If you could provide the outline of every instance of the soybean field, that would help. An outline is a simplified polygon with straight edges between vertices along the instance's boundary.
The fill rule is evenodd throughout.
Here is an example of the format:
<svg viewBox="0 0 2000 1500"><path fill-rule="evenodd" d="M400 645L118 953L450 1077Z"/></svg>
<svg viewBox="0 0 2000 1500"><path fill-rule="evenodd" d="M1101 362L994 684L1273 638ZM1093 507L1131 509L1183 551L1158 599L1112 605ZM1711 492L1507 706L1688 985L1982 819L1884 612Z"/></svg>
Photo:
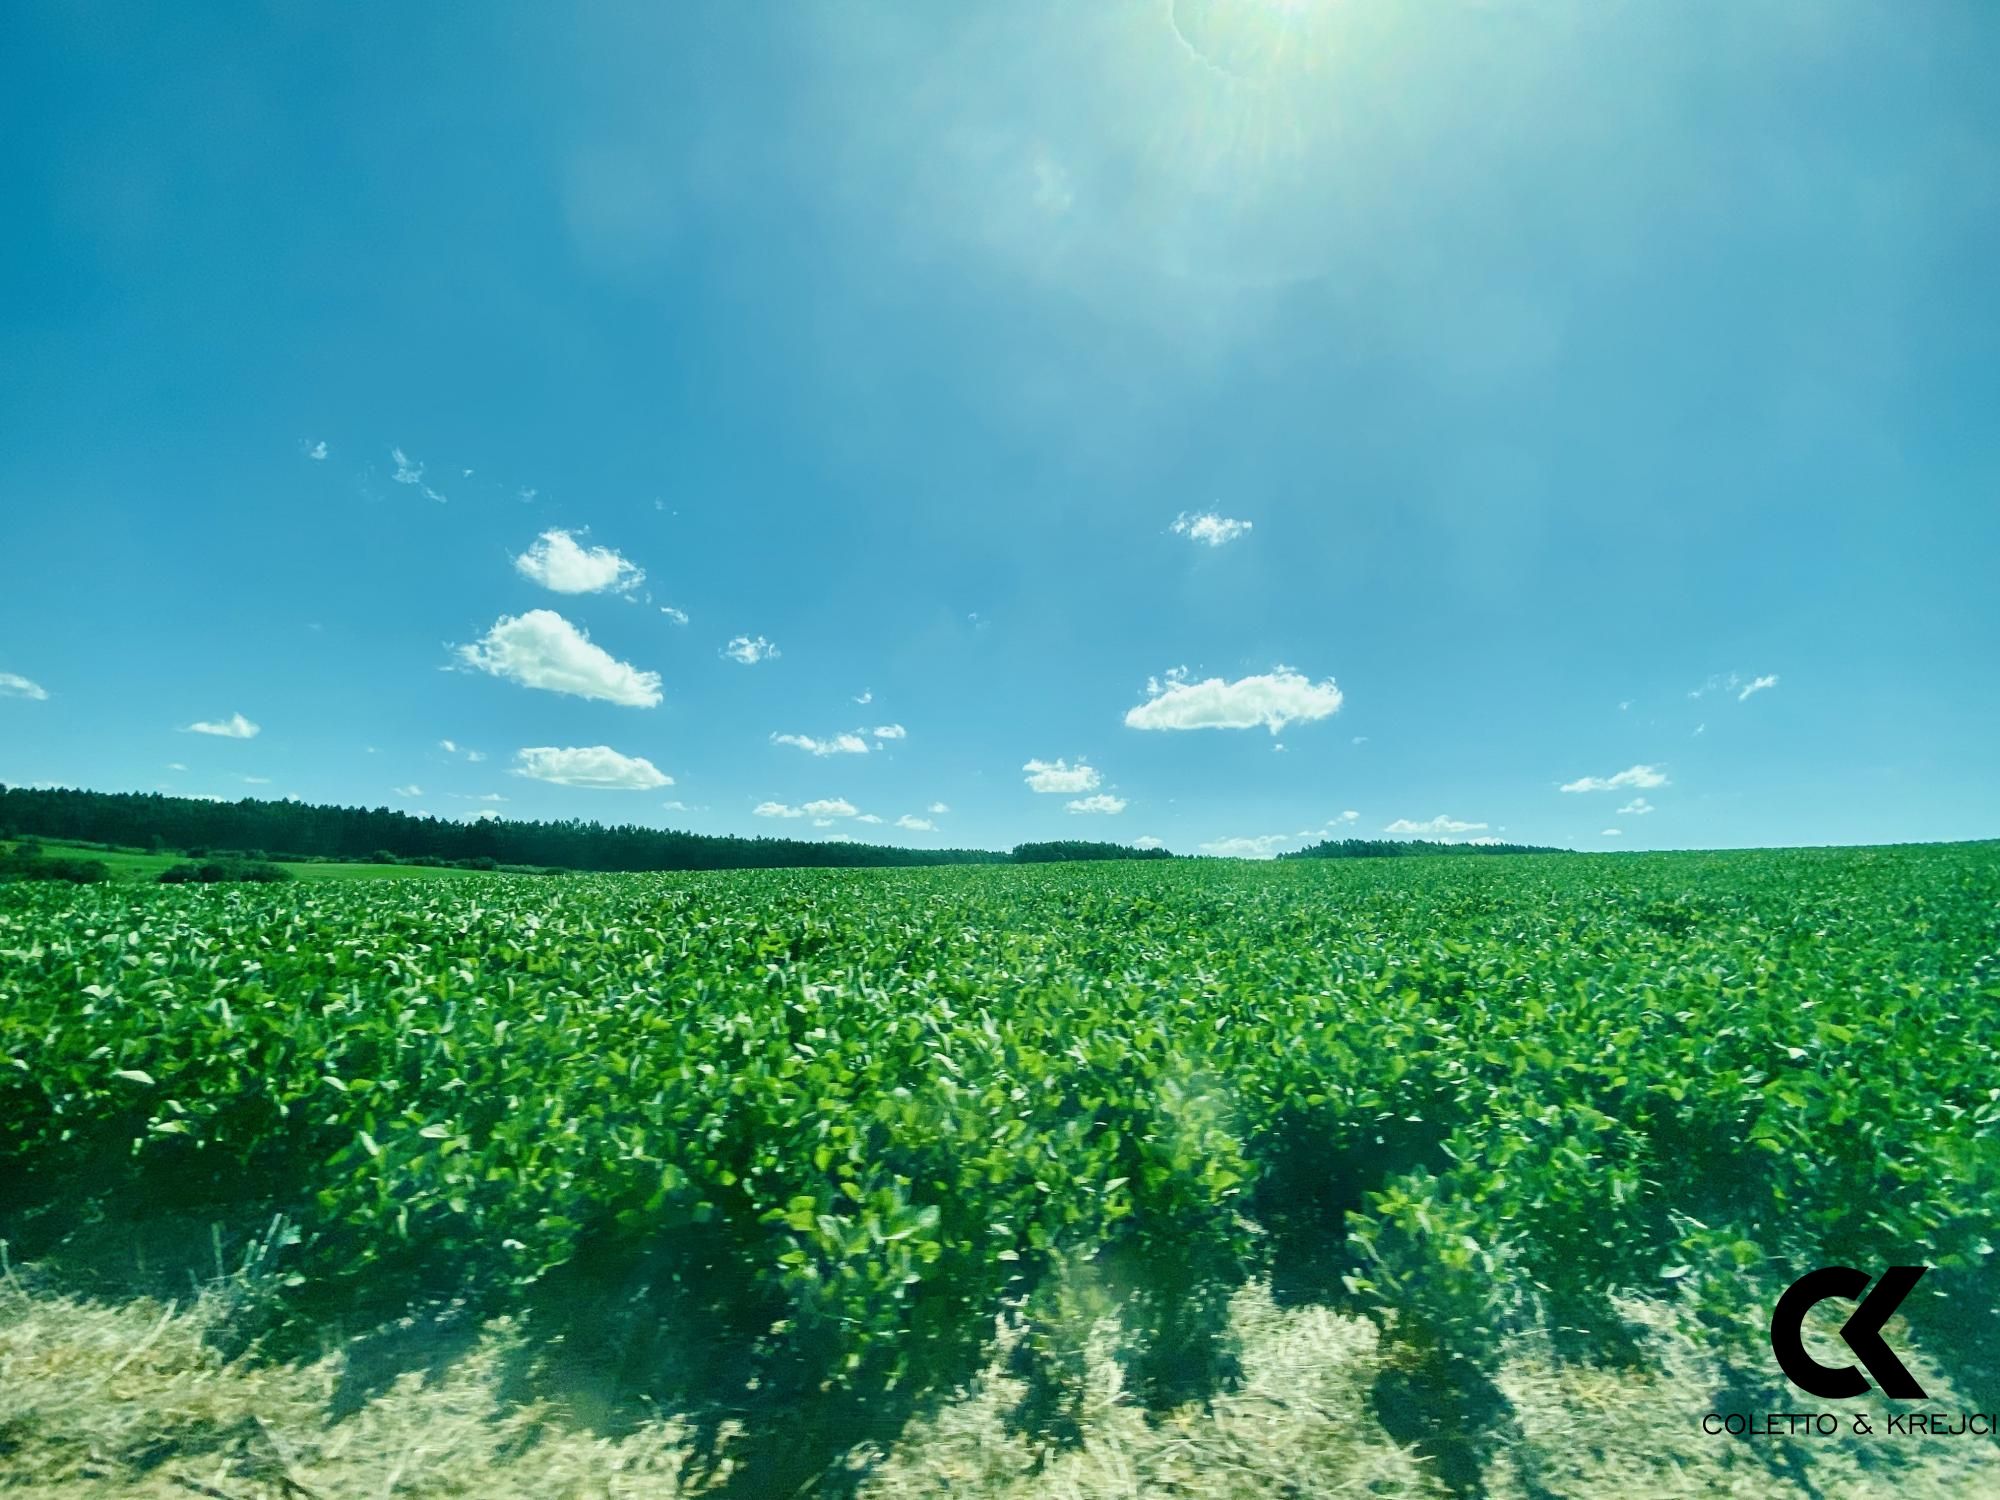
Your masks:
<svg viewBox="0 0 2000 1500"><path fill-rule="evenodd" d="M1002 1355L1017 1397L1008 1421L1048 1453L1089 1446L1091 1340L1104 1343L1130 1405L1157 1418L1224 1397L1242 1377L1233 1302L1254 1283L1280 1307L1322 1307L1374 1330L1373 1418L1448 1491L1475 1493L1514 1429L1501 1362L1524 1337L1583 1367L1645 1362L1644 1308L1711 1356L1715 1406L1781 1403L1765 1331L1773 1296L1819 1264L1932 1267L1902 1310L1910 1349L1972 1398L2000 1399L1991 1310L2000 1300L2000 845L1849 850L1254 864L1222 862L596 876L242 887L0 887L0 1233L13 1260L109 1296L83 1245L165 1242L189 1226L244 1278L225 1337L231 1358L294 1359L386 1327L518 1328L522 1379L593 1391L596 1418L667 1410L695 1424L681 1478L733 1464L744 1494L791 1492L857 1471L851 1453L962 1391Z"/></svg>

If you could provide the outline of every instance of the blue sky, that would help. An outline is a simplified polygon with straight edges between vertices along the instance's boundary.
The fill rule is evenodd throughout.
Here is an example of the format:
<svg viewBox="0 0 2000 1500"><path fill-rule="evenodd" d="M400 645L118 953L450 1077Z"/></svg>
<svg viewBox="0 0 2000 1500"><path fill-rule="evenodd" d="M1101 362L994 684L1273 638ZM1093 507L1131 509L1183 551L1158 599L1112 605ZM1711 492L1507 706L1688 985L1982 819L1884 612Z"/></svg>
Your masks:
<svg viewBox="0 0 2000 1500"><path fill-rule="evenodd" d="M1599 848L1862 842L2000 835L2000 605L1999 13L1984 4L1370 5L1353 0L1137 0L1121 4L482 7L14 5L0 15L0 559L0 780L648 823L706 831L988 846L1063 835L1267 853L1320 835L1419 829Z"/></svg>

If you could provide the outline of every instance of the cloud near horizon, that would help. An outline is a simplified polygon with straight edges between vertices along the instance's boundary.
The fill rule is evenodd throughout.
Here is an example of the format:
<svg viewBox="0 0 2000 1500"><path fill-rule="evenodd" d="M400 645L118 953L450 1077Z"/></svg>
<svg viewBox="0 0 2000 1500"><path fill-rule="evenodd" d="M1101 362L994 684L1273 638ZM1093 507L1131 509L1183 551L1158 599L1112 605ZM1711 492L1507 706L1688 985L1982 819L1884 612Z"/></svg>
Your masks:
<svg viewBox="0 0 2000 1500"><path fill-rule="evenodd" d="M659 771L647 758L623 755L606 745L576 748L536 747L517 750L513 774L559 785L591 789L648 790L673 784L673 778Z"/></svg>
<svg viewBox="0 0 2000 1500"><path fill-rule="evenodd" d="M1420 822L1405 818L1399 818L1383 828L1385 833L1424 837L1434 837L1442 835L1454 835L1485 830L1489 825L1485 822L1477 822L1455 819L1445 814L1440 814L1428 820Z"/></svg>

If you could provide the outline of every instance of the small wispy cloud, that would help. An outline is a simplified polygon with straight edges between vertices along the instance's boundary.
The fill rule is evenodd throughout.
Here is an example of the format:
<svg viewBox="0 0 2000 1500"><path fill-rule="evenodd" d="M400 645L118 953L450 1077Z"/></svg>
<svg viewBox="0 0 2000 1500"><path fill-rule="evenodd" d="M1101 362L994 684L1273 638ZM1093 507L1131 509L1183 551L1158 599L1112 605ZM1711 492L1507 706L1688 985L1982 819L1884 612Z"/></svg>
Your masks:
<svg viewBox="0 0 2000 1500"><path fill-rule="evenodd" d="M1184 536L1195 542L1212 547L1219 547L1237 539L1254 528L1252 522L1222 516L1217 512L1194 513L1182 512L1169 528L1174 534Z"/></svg>
<svg viewBox="0 0 2000 1500"><path fill-rule="evenodd" d="M879 741L888 740L901 740L907 737L907 730L901 724L889 724L875 727L872 732L874 737Z"/></svg>
<svg viewBox="0 0 2000 1500"><path fill-rule="evenodd" d="M868 742L857 732L839 734L825 738L816 738L806 735L773 733L770 740L773 744L795 747L821 757L837 754L865 754L869 752Z"/></svg>
<svg viewBox="0 0 2000 1500"><path fill-rule="evenodd" d="M486 758L484 752L463 746L448 738L439 741L439 748L449 755L461 756L469 763L483 762Z"/></svg>
<svg viewBox="0 0 2000 1500"><path fill-rule="evenodd" d="M1068 812L1075 814L1105 814L1114 815L1123 812L1128 805L1125 799L1105 792L1088 797L1072 800L1065 804Z"/></svg>
<svg viewBox="0 0 2000 1500"><path fill-rule="evenodd" d="M270 785L273 778L261 776L244 775L240 778L244 784L255 785Z"/></svg>
<svg viewBox="0 0 2000 1500"><path fill-rule="evenodd" d="M1689 699L1698 699L1711 693L1726 692L1735 692L1740 702L1755 693L1777 685L1779 678L1773 674L1746 680L1739 672L1733 672L1712 674L1699 686L1688 693Z"/></svg>
<svg viewBox="0 0 2000 1500"><path fill-rule="evenodd" d="M911 831L921 831L926 832L935 831L935 824L928 819L905 814L898 817L895 826Z"/></svg>
<svg viewBox="0 0 2000 1500"><path fill-rule="evenodd" d="M751 665L780 656L779 648L762 636L740 635L731 639L720 651L723 656L744 665Z"/></svg>
<svg viewBox="0 0 2000 1500"><path fill-rule="evenodd" d="M950 812L949 806L940 800L929 805L926 811L933 815L944 815Z"/></svg>
<svg viewBox="0 0 2000 1500"><path fill-rule="evenodd" d="M1562 785L1559 790L1566 793L1583 793L1616 790L1628 788L1654 789L1669 783L1665 774L1653 766L1641 764L1607 777L1586 776Z"/></svg>
<svg viewBox="0 0 2000 1500"><path fill-rule="evenodd" d="M1353 823L1359 820L1360 816L1358 810L1342 810L1339 816L1339 821L1345 823Z"/></svg>
<svg viewBox="0 0 2000 1500"><path fill-rule="evenodd" d="M323 440L308 444L304 450L305 454L310 460L323 461L329 457L329 445Z"/></svg>
<svg viewBox="0 0 2000 1500"><path fill-rule="evenodd" d="M239 739L251 739L260 733L261 727L238 712L223 721L197 721L186 726L184 731L212 736Z"/></svg>
<svg viewBox="0 0 2000 1500"><path fill-rule="evenodd" d="M17 697L37 701L46 700L50 695L42 686L24 676L9 672L0 672L0 696Z"/></svg>
<svg viewBox="0 0 2000 1500"><path fill-rule="evenodd" d="M1623 833L1622 829L1614 827L1610 827L1602 830L1600 836L1612 838L1622 837Z"/></svg>
<svg viewBox="0 0 2000 1500"><path fill-rule="evenodd" d="M1657 810L1644 796L1638 796L1617 810L1620 816L1642 816L1650 814Z"/></svg>
<svg viewBox="0 0 2000 1500"><path fill-rule="evenodd" d="M391 449L391 457L396 467L392 477L395 483L416 487L428 498L439 503L446 503L446 498L423 481L424 468L421 463L412 461L399 446Z"/></svg>
<svg viewBox="0 0 2000 1500"><path fill-rule="evenodd" d="M661 613L667 616L672 623L681 626L688 625L690 617L686 612L676 607L663 605L659 607Z"/></svg>
<svg viewBox="0 0 2000 1500"><path fill-rule="evenodd" d="M865 690L860 694L853 697L852 701L858 705L866 705L872 702L873 698L872 690Z"/></svg>
<svg viewBox="0 0 2000 1500"><path fill-rule="evenodd" d="M1165 848L1164 840L1154 836L1147 835L1136 838L1132 842L1133 847L1146 850Z"/></svg>
<svg viewBox="0 0 2000 1500"><path fill-rule="evenodd" d="M393 788L394 795L403 798L415 798L423 795L423 789L414 783Z"/></svg>

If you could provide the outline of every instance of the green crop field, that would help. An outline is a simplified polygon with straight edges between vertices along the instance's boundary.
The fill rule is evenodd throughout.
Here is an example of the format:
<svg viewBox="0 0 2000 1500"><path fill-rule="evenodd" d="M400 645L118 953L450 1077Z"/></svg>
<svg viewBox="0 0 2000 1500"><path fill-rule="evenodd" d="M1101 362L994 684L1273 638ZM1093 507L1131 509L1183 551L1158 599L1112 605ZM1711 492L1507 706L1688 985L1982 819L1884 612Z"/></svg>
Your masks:
<svg viewBox="0 0 2000 1500"><path fill-rule="evenodd" d="M105 849L99 845L54 839L37 840L48 855L100 861L109 868L113 881L154 881L164 871L187 860L188 856L177 851L155 852L124 848ZM476 872L452 867L327 861L283 861L281 866L300 879L348 881L367 881L425 876L455 877ZM13 846L0 843L0 851Z"/></svg>
<svg viewBox="0 0 2000 1500"><path fill-rule="evenodd" d="M514 1382L622 1433L645 1412L675 1416L678 1484L775 1495L857 1474L972 1391L1005 1379L1007 1437L1038 1463L1078 1463L1115 1424L1105 1403L1161 1421L1223 1420L1263 1357L1241 1310L1254 1294L1275 1318L1326 1317L1372 1342L1352 1430L1411 1462L1406 1493L1546 1493L1553 1456L1517 1379L1524 1349L1555 1370L1658 1372L1669 1346L1701 1361L1685 1410L1791 1409L1764 1338L1772 1297L1810 1267L1929 1265L1896 1326L1913 1365L1990 1411L2000 1391L1989 1313L2000 1290L2000 845L1712 854L788 872L258 887L0 887L0 1235L33 1271L31 1300L147 1290L108 1247L163 1245L188 1225L234 1278L222 1346L295 1365L382 1328L510 1329ZM1663 1467L1747 1465L1746 1495L1801 1479L1676 1417Z"/></svg>

